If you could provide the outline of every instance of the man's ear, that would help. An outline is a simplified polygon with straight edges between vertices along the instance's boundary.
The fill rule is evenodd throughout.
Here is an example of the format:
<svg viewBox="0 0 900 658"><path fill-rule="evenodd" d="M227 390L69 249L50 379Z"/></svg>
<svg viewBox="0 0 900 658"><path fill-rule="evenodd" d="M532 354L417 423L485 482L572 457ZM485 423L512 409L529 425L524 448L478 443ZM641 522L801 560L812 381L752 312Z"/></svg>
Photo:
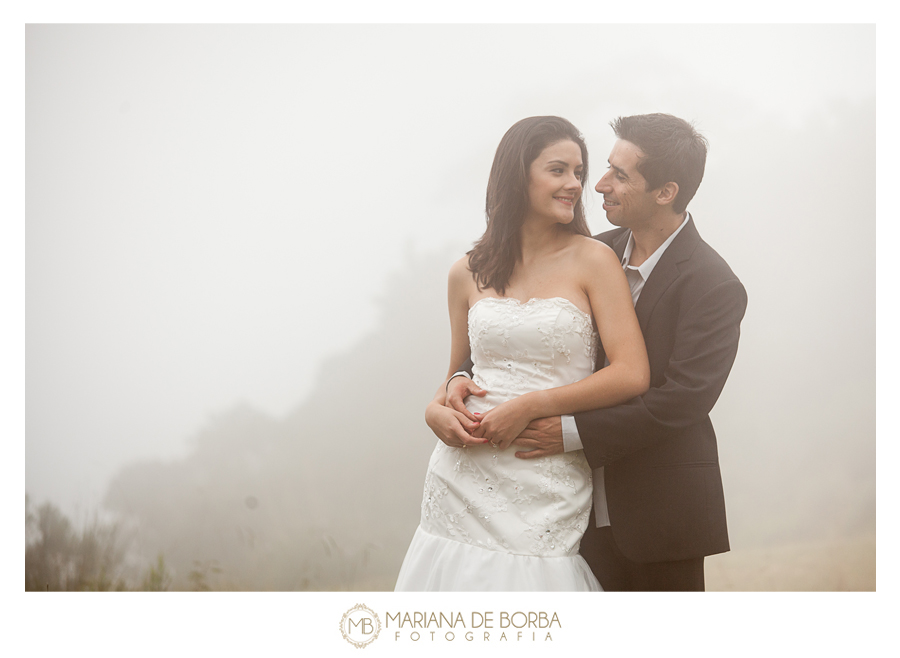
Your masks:
<svg viewBox="0 0 900 658"><path fill-rule="evenodd" d="M668 182L657 191L657 203L660 205L668 205L673 203L676 199L679 188L677 183L673 182Z"/></svg>

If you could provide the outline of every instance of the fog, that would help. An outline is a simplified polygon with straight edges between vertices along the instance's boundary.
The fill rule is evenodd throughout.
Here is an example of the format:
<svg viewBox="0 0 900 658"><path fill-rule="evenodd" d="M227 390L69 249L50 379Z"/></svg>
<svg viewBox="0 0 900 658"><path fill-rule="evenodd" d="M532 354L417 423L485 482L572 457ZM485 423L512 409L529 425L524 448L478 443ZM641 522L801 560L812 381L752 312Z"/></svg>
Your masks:
<svg viewBox="0 0 900 658"><path fill-rule="evenodd" d="M26 28L26 395L25 486L31 500L52 502L77 521L98 510L133 524L140 560L163 553L182 574L195 561L214 560L223 567L222 589L388 588L417 522L424 469L434 442L421 413L448 367L446 271L484 231L484 190L494 150L507 127L523 117L546 114L565 116L583 131L590 151L591 187L601 174L614 139L608 121L619 115L663 111L691 120L711 143L705 179L689 207L701 235L726 259L749 291L737 361L714 413L734 552L860 540L874 588L875 470L875 31L873 26L89 26L41 25ZM610 228L593 191L586 206L593 233Z"/></svg>

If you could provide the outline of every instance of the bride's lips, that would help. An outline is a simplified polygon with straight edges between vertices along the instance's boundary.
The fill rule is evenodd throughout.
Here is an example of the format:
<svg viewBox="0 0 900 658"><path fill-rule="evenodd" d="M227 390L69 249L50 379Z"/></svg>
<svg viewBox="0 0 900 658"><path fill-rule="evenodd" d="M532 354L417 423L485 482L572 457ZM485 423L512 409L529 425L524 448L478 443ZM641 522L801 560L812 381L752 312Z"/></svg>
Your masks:
<svg viewBox="0 0 900 658"><path fill-rule="evenodd" d="M573 198L567 197L553 197L558 201L559 201L568 206L572 206L574 202Z"/></svg>

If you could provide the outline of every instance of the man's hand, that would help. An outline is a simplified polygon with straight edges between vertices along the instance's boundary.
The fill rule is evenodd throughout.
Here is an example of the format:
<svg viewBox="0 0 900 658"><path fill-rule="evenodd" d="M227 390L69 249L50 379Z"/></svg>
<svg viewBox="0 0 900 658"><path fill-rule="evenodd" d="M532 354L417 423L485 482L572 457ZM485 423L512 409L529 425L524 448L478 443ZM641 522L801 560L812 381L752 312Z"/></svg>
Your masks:
<svg viewBox="0 0 900 658"><path fill-rule="evenodd" d="M462 414L471 421L478 422L478 418L467 409L464 402L466 397L470 395L475 395L482 398L488 392L478 387L470 378L463 376L458 376L451 379L448 383L444 405Z"/></svg>
<svg viewBox="0 0 900 658"><path fill-rule="evenodd" d="M562 425L560 416L534 419L512 444L519 447L528 449L528 451L519 451L515 453L516 458L529 459L563 453L564 449L562 431Z"/></svg>
<svg viewBox="0 0 900 658"><path fill-rule="evenodd" d="M480 423L476 420L471 420L464 415L454 410L444 406L434 400L426 406L425 421L438 438L448 446L460 448L470 445L479 446L487 443L488 439L474 438L470 434L478 429Z"/></svg>

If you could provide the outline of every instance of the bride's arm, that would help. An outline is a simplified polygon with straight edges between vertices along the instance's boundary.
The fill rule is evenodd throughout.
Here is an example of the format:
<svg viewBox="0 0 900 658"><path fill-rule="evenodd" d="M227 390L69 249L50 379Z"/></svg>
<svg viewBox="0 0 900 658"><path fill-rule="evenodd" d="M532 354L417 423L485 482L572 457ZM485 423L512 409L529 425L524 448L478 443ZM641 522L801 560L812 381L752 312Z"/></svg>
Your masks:
<svg viewBox="0 0 900 658"><path fill-rule="evenodd" d="M649 365L643 339L635 313L629 288L620 264L613 251L601 243L592 240L583 244L578 259L579 271L583 273L584 286L610 365L575 383L565 386L529 393L499 405L485 414L476 435L490 438L495 445L505 448L517 437L529 422L535 419L576 413L620 404L648 391L650 379Z"/></svg>
<svg viewBox="0 0 900 658"><path fill-rule="evenodd" d="M468 256L458 261L451 267L448 284L448 301L451 330L451 346L450 365L447 377L438 389L433 399L426 407L425 420L437 437L446 444L453 447L484 444L488 440L481 438L475 438L470 434L479 428L479 422L470 419L466 414L445 406L446 387L450 377L457 372L458 366L470 357L470 349L468 335L468 303L470 290L474 284L471 273L468 269Z"/></svg>

